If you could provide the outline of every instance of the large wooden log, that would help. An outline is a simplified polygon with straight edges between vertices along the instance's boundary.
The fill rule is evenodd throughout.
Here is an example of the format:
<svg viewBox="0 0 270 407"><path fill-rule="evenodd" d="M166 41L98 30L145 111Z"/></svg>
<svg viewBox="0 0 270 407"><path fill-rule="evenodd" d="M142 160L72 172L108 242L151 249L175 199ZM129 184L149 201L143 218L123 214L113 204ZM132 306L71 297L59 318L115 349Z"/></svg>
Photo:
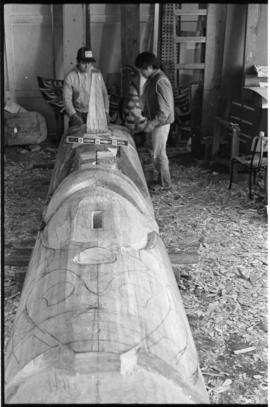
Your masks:
<svg viewBox="0 0 270 407"><path fill-rule="evenodd" d="M124 141L129 144L118 147L99 144L66 144L64 135L60 145L49 190L49 202L43 213L43 228L38 234L29 265L11 337L8 346L5 367L6 403L209 403L200 369L196 351L190 329L168 255L160 236L147 186L133 140L125 128L118 126L109 126L110 140ZM85 126L72 136L81 137L86 131Z"/></svg>

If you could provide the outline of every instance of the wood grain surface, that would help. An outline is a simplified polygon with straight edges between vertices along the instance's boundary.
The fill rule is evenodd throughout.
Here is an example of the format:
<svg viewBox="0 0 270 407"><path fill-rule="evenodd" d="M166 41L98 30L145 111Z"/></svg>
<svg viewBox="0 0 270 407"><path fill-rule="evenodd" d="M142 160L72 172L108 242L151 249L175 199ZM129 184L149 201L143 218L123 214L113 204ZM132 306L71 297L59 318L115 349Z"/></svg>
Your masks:
<svg viewBox="0 0 270 407"><path fill-rule="evenodd" d="M208 397L200 370L197 354L188 322L167 251L160 237L151 201L138 156L133 142L127 131L119 126L109 126L113 136L128 140L128 146L109 148L101 145L65 144L65 134L60 145L48 196L49 202L43 213L44 228L38 234L29 265L5 361L6 403L118 403L122 404L131 403L209 403Z"/></svg>

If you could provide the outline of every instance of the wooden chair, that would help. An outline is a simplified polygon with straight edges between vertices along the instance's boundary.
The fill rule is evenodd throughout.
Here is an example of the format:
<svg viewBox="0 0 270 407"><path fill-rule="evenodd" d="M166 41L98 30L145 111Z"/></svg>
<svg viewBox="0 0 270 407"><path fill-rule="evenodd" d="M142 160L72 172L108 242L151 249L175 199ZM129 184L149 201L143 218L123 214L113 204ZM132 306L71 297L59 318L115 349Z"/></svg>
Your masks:
<svg viewBox="0 0 270 407"><path fill-rule="evenodd" d="M251 147L250 154L246 155L232 157L231 161L230 182L228 189L231 189L233 178L235 164L239 164L243 167L249 171L249 196L251 200L253 196L252 191L252 184L255 185L256 181L256 175L262 168L265 172L264 177L264 187L266 190L268 157L267 158L268 146L268 138L264 136L264 132L260 132L258 136L254 137L252 143Z"/></svg>
<svg viewBox="0 0 270 407"><path fill-rule="evenodd" d="M214 136L212 146L212 157L217 157L222 156L222 149L224 145L226 146L225 151L227 165L230 165L231 159L236 156L249 153L253 138L259 133L259 113L257 109L239 101L231 101L229 114L225 115L225 117L216 117L214 128Z"/></svg>

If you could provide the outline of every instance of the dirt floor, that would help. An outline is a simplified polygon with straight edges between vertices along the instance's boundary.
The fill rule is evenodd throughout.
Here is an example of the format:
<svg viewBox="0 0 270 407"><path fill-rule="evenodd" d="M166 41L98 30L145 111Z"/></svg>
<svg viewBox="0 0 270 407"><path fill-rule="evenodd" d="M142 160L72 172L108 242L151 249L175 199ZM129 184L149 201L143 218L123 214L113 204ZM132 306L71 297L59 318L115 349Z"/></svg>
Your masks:
<svg viewBox="0 0 270 407"><path fill-rule="evenodd" d="M247 194L247 179L241 180L228 191L228 173L202 167L180 156L170 159L173 184L173 190L166 193L152 194L153 202L157 221L160 227L160 232L166 246L176 248L181 242L181 235L190 232L195 233L200 243L198 263L175 266L174 270L199 355L201 369L205 380L211 403L248 404L267 403L267 231L267 215L258 210L261 204L257 200L249 201ZM5 246L21 249L26 242L35 239L41 220L41 216L53 168L35 168L36 164L52 163L55 158L56 150L45 143L39 151L32 151L23 147L7 147L5 155ZM21 286L15 278L19 271L24 271L27 267L11 266L5 265L5 346L10 337L13 322L21 295Z"/></svg>

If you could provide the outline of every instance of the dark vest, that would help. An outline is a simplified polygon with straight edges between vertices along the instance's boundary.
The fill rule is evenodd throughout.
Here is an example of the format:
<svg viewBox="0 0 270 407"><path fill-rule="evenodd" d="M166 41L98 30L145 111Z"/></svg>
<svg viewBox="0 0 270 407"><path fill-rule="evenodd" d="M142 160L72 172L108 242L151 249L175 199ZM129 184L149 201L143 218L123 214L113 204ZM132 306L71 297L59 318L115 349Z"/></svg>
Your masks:
<svg viewBox="0 0 270 407"><path fill-rule="evenodd" d="M144 104L144 108L143 112L148 120L153 120L161 111L165 114L160 125L169 124L174 123L174 102L173 93L170 81L164 73L160 70L158 70L146 81L143 94ZM157 84L160 84L159 88L162 96L160 104L159 102L156 90Z"/></svg>

